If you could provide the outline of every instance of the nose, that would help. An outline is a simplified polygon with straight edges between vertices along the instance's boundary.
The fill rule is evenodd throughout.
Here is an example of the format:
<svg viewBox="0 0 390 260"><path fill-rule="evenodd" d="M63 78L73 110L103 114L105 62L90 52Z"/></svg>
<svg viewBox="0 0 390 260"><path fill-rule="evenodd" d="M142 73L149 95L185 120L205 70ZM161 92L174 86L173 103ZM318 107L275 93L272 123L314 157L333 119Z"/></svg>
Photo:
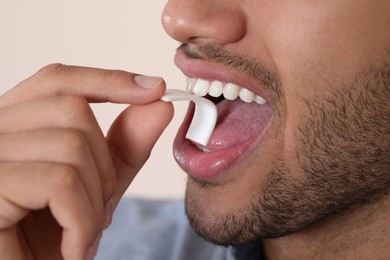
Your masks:
<svg viewBox="0 0 390 260"><path fill-rule="evenodd" d="M240 1L226 0L170 0L165 7L162 16L162 24L167 33L174 39L183 43L206 44L219 44L224 45L240 41L246 35L246 19L242 9L238 6Z"/></svg>

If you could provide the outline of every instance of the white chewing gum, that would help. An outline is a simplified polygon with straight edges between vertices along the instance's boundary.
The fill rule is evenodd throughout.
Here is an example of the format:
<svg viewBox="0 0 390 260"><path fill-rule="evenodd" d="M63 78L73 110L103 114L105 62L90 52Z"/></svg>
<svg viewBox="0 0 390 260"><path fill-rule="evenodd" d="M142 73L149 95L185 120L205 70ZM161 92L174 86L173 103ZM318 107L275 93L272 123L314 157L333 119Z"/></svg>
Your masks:
<svg viewBox="0 0 390 260"><path fill-rule="evenodd" d="M177 89L167 89L164 96L160 100L167 102L187 100L191 101L195 103L195 110L194 115L186 135L186 138L202 145L207 145L209 139L215 127L217 120L217 110L215 104L206 98L200 97L185 91Z"/></svg>

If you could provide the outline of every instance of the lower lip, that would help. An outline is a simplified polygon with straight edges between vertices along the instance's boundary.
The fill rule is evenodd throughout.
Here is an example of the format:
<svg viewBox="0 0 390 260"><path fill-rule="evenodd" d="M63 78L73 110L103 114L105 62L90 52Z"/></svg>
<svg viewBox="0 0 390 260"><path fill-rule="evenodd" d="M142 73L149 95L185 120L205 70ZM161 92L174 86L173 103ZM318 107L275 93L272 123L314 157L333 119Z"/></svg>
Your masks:
<svg viewBox="0 0 390 260"><path fill-rule="evenodd" d="M192 118L193 111L193 107L191 104L187 115L182 125L179 130L174 142L174 155L175 159L181 168L190 176L195 179L204 180L216 178L223 175L227 175L234 168L255 149L264 135L268 126L260 134L227 148L211 152L203 152L193 143L185 138L186 133Z"/></svg>

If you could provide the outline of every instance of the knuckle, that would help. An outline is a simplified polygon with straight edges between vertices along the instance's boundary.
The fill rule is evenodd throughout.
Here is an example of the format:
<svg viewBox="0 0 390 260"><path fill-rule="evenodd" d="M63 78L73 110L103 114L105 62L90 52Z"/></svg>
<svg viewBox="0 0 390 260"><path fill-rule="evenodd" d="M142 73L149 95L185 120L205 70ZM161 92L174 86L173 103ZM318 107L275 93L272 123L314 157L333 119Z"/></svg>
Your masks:
<svg viewBox="0 0 390 260"><path fill-rule="evenodd" d="M115 85L121 87L125 87L132 83L133 78L132 74L128 72L121 70L102 70L102 75L105 81L109 83L110 84Z"/></svg>
<svg viewBox="0 0 390 260"><path fill-rule="evenodd" d="M48 65L47 65L38 70L38 71L35 75L36 77L41 78L50 78L57 75L62 73L65 71L69 70L69 66L64 65L60 63L53 63Z"/></svg>
<svg viewBox="0 0 390 260"><path fill-rule="evenodd" d="M68 158L84 158L87 153L88 155L88 144L86 139L84 135L81 131L73 129L64 129L61 134L61 141L63 149L63 156L65 156Z"/></svg>
<svg viewBox="0 0 390 260"><path fill-rule="evenodd" d="M63 96L63 101L67 107L68 107L73 110L78 114L81 113L90 112L91 110L89 105L85 98L80 96L74 96L68 95L70 96Z"/></svg>
<svg viewBox="0 0 390 260"><path fill-rule="evenodd" d="M93 117L93 112L85 98L77 96L62 96L58 105L61 109L62 113L61 116L62 126L66 127L74 125L79 123L90 122Z"/></svg>
<svg viewBox="0 0 390 260"><path fill-rule="evenodd" d="M48 89L52 95L56 96L60 96L65 94L67 90L63 89L66 85L64 82L73 74L75 70L75 66L70 66L58 63L54 63L45 66L36 72L32 77L35 81L39 83L40 88Z"/></svg>
<svg viewBox="0 0 390 260"><path fill-rule="evenodd" d="M56 189L58 188L68 190L74 190L79 187L80 187L81 181L76 170L76 169L69 165L56 165L58 166L53 168L54 174L50 174L52 183L54 188Z"/></svg>

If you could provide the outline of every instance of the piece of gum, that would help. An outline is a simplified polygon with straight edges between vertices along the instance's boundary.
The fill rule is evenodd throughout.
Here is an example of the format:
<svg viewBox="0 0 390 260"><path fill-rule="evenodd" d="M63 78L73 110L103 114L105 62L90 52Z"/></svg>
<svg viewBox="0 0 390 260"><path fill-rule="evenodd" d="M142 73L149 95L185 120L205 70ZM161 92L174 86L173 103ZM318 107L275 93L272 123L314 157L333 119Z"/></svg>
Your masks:
<svg viewBox="0 0 390 260"><path fill-rule="evenodd" d="M161 100L166 102L179 101L187 100L195 103L195 108L194 115L186 135L186 138L202 145L207 145L208 141L210 138L215 127L217 120L217 110L215 104L206 98L200 97L185 91L177 89L167 89L164 95Z"/></svg>

